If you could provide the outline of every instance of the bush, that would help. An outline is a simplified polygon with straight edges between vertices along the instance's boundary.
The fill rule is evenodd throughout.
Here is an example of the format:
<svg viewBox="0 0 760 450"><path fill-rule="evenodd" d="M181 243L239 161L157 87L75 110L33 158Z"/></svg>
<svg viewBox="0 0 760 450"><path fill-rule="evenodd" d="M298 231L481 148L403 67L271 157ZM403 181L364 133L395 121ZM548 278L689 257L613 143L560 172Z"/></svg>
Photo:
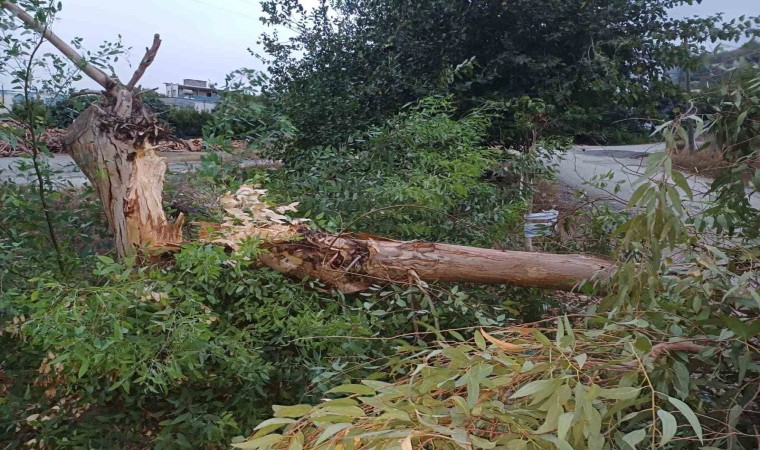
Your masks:
<svg viewBox="0 0 760 450"><path fill-rule="evenodd" d="M193 138L197 138L203 136L203 129L212 119L212 113L205 111L198 111L192 108L171 108L162 118L170 125L173 134L180 138L186 139Z"/></svg>
<svg viewBox="0 0 760 450"><path fill-rule="evenodd" d="M222 94L222 99L213 112L213 119L209 123L206 131L209 136L223 136L229 139L236 139L245 140L260 149L270 149L274 145L282 146L287 144L296 134L296 130L286 117L276 113L268 106L265 98L244 92L229 91Z"/></svg>
<svg viewBox="0 0 760 450"><path fill-rule="evenodd" d="M36 125L47 126L50 121L50 110L43 100L30 99L28 103L22 100L15 102L11 108L10 117L23 123L29 122L30 116Z"/></svg>
<svg viewBox="0 0 760 450"><path fill-rule="evenodd" d="M454 107L448 98L432 97L423 100L388 121L385 126L373 129L355 138L345 147L316 147L306 151L293 149L275 154L285 160L286 167L271 175L267 183L277 202L302 201L300 210L309 212L312 218L330 217L329 221L319 223L335 231L355 229L402 239L421 239L481 245L507 245L505 231L515 226L524 204L518 192L488 182L484 179L486 171L499 165L499 158L506 157L503 152L488 147L483 143L494 113L479 108L459 119L454 118Z"/></svg>
<svg viewBox="0 0 760 450"><path fill-rule="evenodd" d="M71 125L78 115L93 103L99 100L99 95L70 97L57 101L50 109L50 116L49 125L58 128L67 128Z"/></svg>

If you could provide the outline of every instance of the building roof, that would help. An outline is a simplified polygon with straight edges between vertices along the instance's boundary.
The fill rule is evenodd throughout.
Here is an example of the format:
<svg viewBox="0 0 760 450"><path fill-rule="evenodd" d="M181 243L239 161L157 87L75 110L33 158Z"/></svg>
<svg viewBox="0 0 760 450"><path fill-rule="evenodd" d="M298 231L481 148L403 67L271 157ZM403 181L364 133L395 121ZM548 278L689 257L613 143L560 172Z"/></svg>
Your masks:
<svg viewBox="0 0 760 450"><path fill-rule="evenodd" d="M214 87L210 87L190 85L183 84L177 83L164 83L167 85L175 85L179 87L180 88L185 88L193 90L208 91L216 92L218 90Z"/></svg>

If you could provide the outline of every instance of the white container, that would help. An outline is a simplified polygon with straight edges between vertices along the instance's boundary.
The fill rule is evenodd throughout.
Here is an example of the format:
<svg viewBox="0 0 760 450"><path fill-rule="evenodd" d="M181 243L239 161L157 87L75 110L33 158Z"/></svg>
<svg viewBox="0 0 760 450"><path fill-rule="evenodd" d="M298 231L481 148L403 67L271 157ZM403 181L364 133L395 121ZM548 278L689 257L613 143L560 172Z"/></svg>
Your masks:
<svg viewBox="0 0 760 450"><path fill-rule="evenodd" d="M554 233L554 226L558 219L559 212L556 210L550 210L534 213L524 215L525 220L524 231L525 237L532 238L542 236L552 236Z"/></svg>

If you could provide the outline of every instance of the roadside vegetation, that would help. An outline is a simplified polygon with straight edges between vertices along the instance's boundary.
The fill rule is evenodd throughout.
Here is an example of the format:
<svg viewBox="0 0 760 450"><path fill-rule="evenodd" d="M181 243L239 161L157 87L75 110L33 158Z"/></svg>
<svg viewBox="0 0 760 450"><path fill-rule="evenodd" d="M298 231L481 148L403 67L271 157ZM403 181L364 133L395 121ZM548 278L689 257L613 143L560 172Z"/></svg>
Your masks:
<svg viewBox="0 0 760 450"><path fill-rule="evenodd" d="M17 5L30 12L38 24L50 24L66 2L0 1L0 71L25 93L25 101L12 111L23 128L0 127L0 141L30 149L23 163L36 179L34 185L0 184L0 448L53 448L434 449L755 449L760 439L760 293L760 213L749 200L760 188L760 70L754 60L727 67L713 91L686 92L665 74L672 68L698 66L710 40L733 40L756 33L759 18L724 23L719 17L675 20L666 11L684 1L492 2L335 0L309 11L290 0L262 0L265 24L300 30L292 39L263 35L267 73L241 69L228 77L221 103L211 114L165 108L151 92L134 91L135 107L153 110L176 136L204 138L205 150L197 172L167 175L162 207L170 220L180 219L184 240L165 252L142 251L121 255L96 187L59 186L46 162L45 128L67 128L94 102L111 109L109 96L72 95L71 82L80 69L54 54L37 52L43 39L9 12ZM626 211L618 212L587 198L563 210L562 232L533 239L533 250L564 255L581 253L607 259L614 270L579 284L573 293L497 284L426 282L413 269L402 277L380 279L361 293L335 289L328 279L286 276L263 263L274 248L266 234L214 243L207 229L248 225L304 228L327 235L408 241L416 250L434 242L503 250L524 250L524 213L542 208L555 171L552 160L576 142L627 143L639 139L665 140L668 151L650 155ZM689 129L721 157L708 200L696 210L686 204L694 195L681 171ZM249 154L284 161L278 169L243 168L225 163L214 150L233 150L233 141L244 141ZM105 69L124 50L117 41L89 54L87 64ZM33 99L38 92L66 92L67 98L49 109ZM240 207L243 192L258 199L251 210ZM333 265L350 273L356 260Z"/></svg>

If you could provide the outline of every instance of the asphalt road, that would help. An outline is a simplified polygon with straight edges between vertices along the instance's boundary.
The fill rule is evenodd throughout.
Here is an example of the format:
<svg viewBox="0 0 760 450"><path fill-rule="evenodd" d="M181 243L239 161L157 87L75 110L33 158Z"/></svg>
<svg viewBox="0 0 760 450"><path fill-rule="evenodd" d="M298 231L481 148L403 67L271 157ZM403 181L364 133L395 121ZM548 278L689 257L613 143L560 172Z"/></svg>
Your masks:
<svg viewBox="0 0 760 450"><path fill-rule="evenodd" d="M646 158L649 153L662 151L666 148L663 143L652 144L602 147L598 146L578 146L563 155L559 163L558 181L573 190L582 190L591 198L607 199L614 208L623 209L632 196L637 187L635 183L646 169ZM709 199L707 193L712 180L704 177L690 174L684 174L694 194L693 200L685 203L691 212L697 213L703 209L705 201ZM606 180L607 187L601 188L588 184L596 178L612 172L613 176L611 180ZM760 197L756 193L750 199L752 205L760 209ZM619 191L615 194L614 187L619 182Z"/></svg>
<svg viewBox="0 0 760 450"><path fill-rule="evenodd" d="M51 181L56 187L81 187L89 182L69 155L57 154L42 158L49 166L52 174ZM9 181L18 184L27 184L36 183L36 177L32 165L32 160L27 157L0 157L0 182ZM189 161L172 161L172 157L168 158L169 171L180 172L188 170L196 166L200 160L200 153L199 156Z"/></svg>
<svg viewBox="0 0 760 450"><path fill-rule="evenodd" d="M637 187L635 183L644 170L646 165L645 158L650 153L664 150L664 143L652 144L602 147L596 146L577 146L562 156L559 162L558 181L571 190L582 190L591 198L607 199L614 208L623 209ZM89 182L68 155L54 155L46 159L54 173L52 179L55 185L78 187ZM16 183L31 183L35 181L30 158L0 158L0 182L9 180ZM687 174L686 177L694 193L694 200L688 203L689 209L696 213L702 209L711 180L703 177ZM180 172L191 169L199 164L200 154L183 155L167 152L169 171ZM611 172L613 176L604 189L589 185L595 176L602 176ZM751 199L752 205L760 209L760 196L754 195ZM614 186L620 181L618 193L614 193Z"/></svg>

